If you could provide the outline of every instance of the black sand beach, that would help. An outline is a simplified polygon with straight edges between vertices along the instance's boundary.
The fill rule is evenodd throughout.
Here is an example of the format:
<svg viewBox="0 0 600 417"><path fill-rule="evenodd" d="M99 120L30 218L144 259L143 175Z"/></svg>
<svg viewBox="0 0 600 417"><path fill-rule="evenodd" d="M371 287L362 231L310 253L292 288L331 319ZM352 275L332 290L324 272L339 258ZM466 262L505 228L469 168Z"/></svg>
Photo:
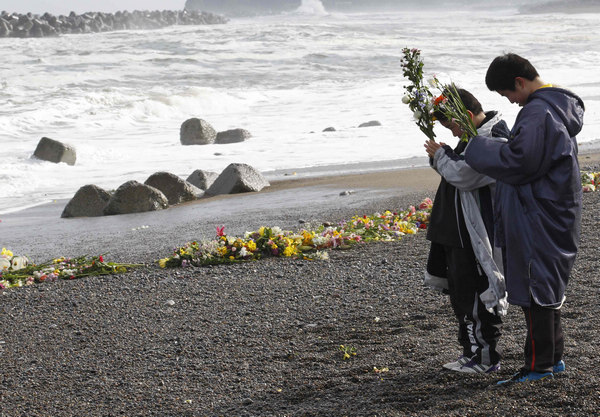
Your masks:
<svg viewBox="0 0 600 417"><path fill-rule="evenodd" d="M172 248L193 239L212 238L216 225L224 225L230 235L239 235L262 225L296 229L325 221L333 222L386 209L402 209L432 196L439 180L429 168L275 182L261 193L214 198L159 212L88 219L59 219L65 201L0 216L0 244L39 261L61 256L107 253L110 260L147 264L125 275L42 284L0 292L0 416L495 416L600 416L599 324L598 313L600 289L596 274L600 266L599 192L585 194L581 247L563 309L567 371L553 380L498 388L495 381L509 376L521 366L524 327L520 308L511 307L505 321L501 343L504 353L501 371L494 375L464 375L442 370L441 365L459 354L449 299L421 286L428 248L424 232L393 243L369 243L344 251L330 251L330 261L301 261L270 259L249 263L189 269L160 270L153 261L168 255ZM580 155L581 168L600 169L598 154ZM343 361L339 345L355 347L357 355Z"/></svg>

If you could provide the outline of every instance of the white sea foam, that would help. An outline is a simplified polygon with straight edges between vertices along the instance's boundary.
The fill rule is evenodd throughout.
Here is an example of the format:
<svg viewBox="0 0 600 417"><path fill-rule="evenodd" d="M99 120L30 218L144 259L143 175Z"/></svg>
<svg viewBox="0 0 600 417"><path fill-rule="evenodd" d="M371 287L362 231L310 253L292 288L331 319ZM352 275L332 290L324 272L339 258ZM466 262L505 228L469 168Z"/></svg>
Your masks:
<svg viewBox="0 0 600 417"><path fill-rule="evenodd" d="M128 180L142 181L160 169L185 177L198 168L219 172L232 162L249 163L265 173L309 167L396 160L423 156L423 138L401 99L405 83L400 68L401 48L408 46L422 49L427 73L436 73L441 80L453 80L479 97L486 109L499 109L510 124L520 109L486 89L483 79L490 60L508 49L528 57L540 71L544 79L575 90L586 102L585 128L579 136L580 143L600 139L600 83L597 72L600 15L536 15L536 19L496 10L492 13L420 12L321 15L303 13L235 20L221 26L173 27L155 31L123 31L42 39L0 39L0 150L0 213L54 199L71 197L78 188L89 183L111 190ZM192 116L205 119L219 131L239 127L249 130L254 137L241 144L181 147L178 139L181 123ZM75 145L78 159L75 166L38 161L30 158L42 135ZM358 128L359 123L379 119L381 127ZM455 141L444 128L437 131L441 140L451 143ZM321 132L332 125L336 132ZM321 2L304 2L305 7Z"/></svg>
<svg viewBox="0 0 600 417"><path fill-rule="evenodd" d="M300 7L296 11L297 13L314 15L318 15L323 16L328 14L324 6L320 0L302 0Z"/></svg>

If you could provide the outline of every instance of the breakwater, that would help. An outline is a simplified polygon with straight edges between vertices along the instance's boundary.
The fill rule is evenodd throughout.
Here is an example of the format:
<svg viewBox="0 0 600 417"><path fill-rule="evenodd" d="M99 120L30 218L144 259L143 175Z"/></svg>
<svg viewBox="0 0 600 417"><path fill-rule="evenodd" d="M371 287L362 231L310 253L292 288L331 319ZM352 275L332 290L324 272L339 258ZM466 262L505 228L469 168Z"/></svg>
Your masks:
<svg viewBox="0 0 600 417"><path fill-rule="evenodd" d="M183 10L179 11L139 11L119 11L115 13L90 12L78 15L72 11L68 16L63 15L55 16L47 12L42 15L10 13L3 10L0 14L0 37L17 37L21 38L34 37L50 37L66 34L92 33L119 30L155 29L175 25L189 25L222 24L229 20L222 16L208 12Z"/></svg>

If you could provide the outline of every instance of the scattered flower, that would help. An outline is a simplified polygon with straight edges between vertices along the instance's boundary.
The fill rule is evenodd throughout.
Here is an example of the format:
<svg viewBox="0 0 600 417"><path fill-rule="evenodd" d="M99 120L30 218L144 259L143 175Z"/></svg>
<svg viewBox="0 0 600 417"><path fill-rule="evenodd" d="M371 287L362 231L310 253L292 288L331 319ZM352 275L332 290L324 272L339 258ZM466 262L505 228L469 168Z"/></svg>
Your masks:
<svg viewBox="0 0 600 417"><path fill-rule="evenodd" d="M345 360L349 359L353 356L356 356L357 352L356 353L356 348L351 346L339 345L339 349L343 354L343 360Z"/></svg>

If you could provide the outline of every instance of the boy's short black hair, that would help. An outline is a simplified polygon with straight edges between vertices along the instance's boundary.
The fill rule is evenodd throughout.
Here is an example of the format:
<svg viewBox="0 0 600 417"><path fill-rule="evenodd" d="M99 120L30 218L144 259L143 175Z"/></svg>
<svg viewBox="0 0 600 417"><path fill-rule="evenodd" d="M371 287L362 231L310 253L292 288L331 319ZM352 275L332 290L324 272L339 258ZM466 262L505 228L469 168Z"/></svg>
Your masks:
<svg viewBox="0 0 600 417"><path fill-rule="evenodd" d="M531 81L539 76L538 72L528 60L514 53L508 53L494 59L490 65L486 74L485 82L489 90L494 91L508 90L515 91L515 77L521 77Z"/></svg>
<svg viewBox="0 0 600 417"><path fill-rule="evenodd" d="M482 106L478 100L468 91L464 89L460 88L456 88L457 91L461 99L467 110L471 111L475 116L483 111ZM443 112L439 110L435 110L433 114L438 121L444 122L448 121L447 117L445 116Z"/></svg>

